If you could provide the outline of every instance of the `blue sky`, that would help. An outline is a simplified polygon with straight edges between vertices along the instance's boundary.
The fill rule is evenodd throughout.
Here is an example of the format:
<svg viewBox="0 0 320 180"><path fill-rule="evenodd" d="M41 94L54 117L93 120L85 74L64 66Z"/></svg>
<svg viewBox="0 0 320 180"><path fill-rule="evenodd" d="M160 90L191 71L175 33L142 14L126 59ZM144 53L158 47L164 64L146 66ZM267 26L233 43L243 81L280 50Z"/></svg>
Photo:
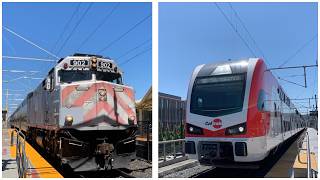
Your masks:
<svg viewBox="0 0 320 180"><path fill-rule="evenodd" d="M136 92L136 99L141 99L151 86L152 82L151 74L152 68L151 52L152 22L150 17L138 25L131 31L121 38L120 37L141 20L145 18L152 13L151 3L119 3L109 18L105 21L103 21L118 3L93 3L90 8L90 3L81 3L77 12L78 3L3 3L3 26L7 27L45 49L56 54L62 46L65 40L66 42L61 51L56 55L63 57L77 52L97 54L114 58L118 64L128 61L120 67L124 72L124 82L134 87ZM13 56L43 58L53 59L42 51L25 42L19 38L2 29L3 39L2 43L3 45L2 54L6 56ZM54 63L31 61L23 61L3 59L3 70L12 70L41 71L33 75L28 74L26 75L38 78L42 78L53 67ZM38 85L41 80L36 80L24 79L20 81L15 81L8 84L3 84L2 94L8 88L14 90L24 90L28 91L33 89ZM11 80L25 75L26 74L15 73L3 72L3 80ZM79 50L80 45L101 23L101 26ZM9 99L17 99L22 98L27 92L10 92L10 94L24 94L21 96L10 96ZM120 38L120 40L113 44L103 52L99 52L110 43ZM11 100L8 104L19 104L20 101ZM75 14L69 25L65 26L74 12ZM66 41L71 33L74 27L76 27L68 41ZM87 14L83 15L89 6ZM5 100L3 95L3 108ZM135 49L139 44L144 44ZM78 26L75 25L79 22Z"/></svg>
<svg viewBox="0 0 320 180"><path fill-rule="evenodd" d="M189 80L193 70L197 65L221 60L246 58L254 56L241 40L214 3L159 3L159 91L162 92L180 96L184 98L186 97ZM230 3L217 3L218 5L245 40L253 51L256 56L260 58L264 54L268 67L277 67L290 58L290 60L284 66L306 65L315 64L317 57L317 41L318 37L314 38L317 34L317 3ZM317 68L311 68L307 70L307 82L308 88L304 88L281 80L280 82L290 98L301 98L310 97L317 93ZM282 78L296 83L303 84L303 69L291 70L281 70L274 72ZM241 25L240 21L235 14L237 13L255 41L263 52L259 52L254 43ZM301 112L307 111L308 101L294 102ZM310 41L307 45L294 56L295 53L305 44Z"/></svg>

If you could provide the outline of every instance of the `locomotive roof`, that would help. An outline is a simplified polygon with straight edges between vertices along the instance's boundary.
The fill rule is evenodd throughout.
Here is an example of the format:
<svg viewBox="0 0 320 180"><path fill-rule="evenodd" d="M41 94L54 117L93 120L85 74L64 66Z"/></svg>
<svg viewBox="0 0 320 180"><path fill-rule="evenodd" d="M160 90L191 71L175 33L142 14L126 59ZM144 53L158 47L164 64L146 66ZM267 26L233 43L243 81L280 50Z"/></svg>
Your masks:
<svg viewBox="0 0 320 180"><path fill-rule="evenodd" d="M230 65L231 68L233 73L239 73L246 72L247 70L247 64L249 61L250 60L258 60L258 58L248 58L250 59L234 60L228 60L220 61L212 63L204 64L203 66L197 75L198 76L208 76L219 66L226 65ZM239 64L242 66L234 66L232 65L236 65Z"/></svg>

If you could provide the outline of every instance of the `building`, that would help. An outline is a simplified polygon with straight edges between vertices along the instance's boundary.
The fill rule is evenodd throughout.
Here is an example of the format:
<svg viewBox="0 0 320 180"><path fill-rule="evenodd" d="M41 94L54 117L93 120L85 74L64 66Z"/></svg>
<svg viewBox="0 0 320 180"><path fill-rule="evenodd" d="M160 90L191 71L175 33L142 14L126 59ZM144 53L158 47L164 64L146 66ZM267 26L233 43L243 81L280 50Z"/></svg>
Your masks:
<svg viewBox="0 0 320 180"><path fill-rule="evenodd" d="M3 121L6 121L7 117L7 110L2 110L2 115Z"/></svg>
<svg viewBox="0 0 320 180"><path fill-rule="evenodd" d="M163 93L159 92L159 141L177 139L184 138L184 126L186 114L186 101L182 100L181 97Z"/></svg>
<svg viewBox="0 0 320 180"><path fill-rule="evenodd" d="M153 160L152 159L152 87L149 88L149 89L142 99L136 101L136 109L137 117L138 129L136 138L137 142L137 156L141 157L149 161Z"/></svg>

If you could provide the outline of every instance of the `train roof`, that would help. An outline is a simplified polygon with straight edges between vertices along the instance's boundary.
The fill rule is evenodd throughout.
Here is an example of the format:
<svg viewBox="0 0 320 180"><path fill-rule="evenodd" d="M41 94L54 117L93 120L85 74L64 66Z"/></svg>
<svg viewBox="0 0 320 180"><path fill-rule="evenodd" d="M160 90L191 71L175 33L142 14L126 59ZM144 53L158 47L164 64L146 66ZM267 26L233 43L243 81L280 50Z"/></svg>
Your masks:
<svg viewBox="0 0 320 180"><path fill-rule="evenodd" d="M219 61L213 63L203 64L199 66L202 66L198 74L197 73L198 78L200 76L210 76L215 70L218 66L229 65L232 71L232 73L242 73L247 71L248 63L250 61L256 61L259 59L257 58L247 58L249 59L231 60L232 59L227 60Z"/></svg>

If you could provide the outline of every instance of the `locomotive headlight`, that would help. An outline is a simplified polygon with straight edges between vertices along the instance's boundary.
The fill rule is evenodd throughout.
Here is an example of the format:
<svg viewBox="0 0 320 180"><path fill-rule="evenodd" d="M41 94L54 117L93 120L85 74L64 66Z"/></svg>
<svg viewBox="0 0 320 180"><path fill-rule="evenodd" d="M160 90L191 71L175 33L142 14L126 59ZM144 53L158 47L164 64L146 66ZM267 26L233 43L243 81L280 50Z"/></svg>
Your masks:
<svg viewBox="0 0 320 180"><path fill-rule="evenodd" d="M97 59L96 58L92 58L91 61L91 68L95 69L97 66Z"/></svg>
<svg viewBox="0 0 320 180"><path fill-rule="evenodd" d="M246 123L242 123L237 125L229 127L225 130L225 134L228 135L234 135L245 134L246 132Z"/></svg>
<svg viewBox="0 0 320 180"><path fill-rule="evenodd" d="M73 116L69 115L68 115L66 116L65 117L65 126L71 126L73 122Z"/></svg>
<svg viewBox="0 0 320 180"><path fill-rule="evenodd" d="M186 127L187 133L191 134L195 134L202 135L203 133L203 129L200 127L194 126L196 125L189 124L187 123Z"/></svg>

